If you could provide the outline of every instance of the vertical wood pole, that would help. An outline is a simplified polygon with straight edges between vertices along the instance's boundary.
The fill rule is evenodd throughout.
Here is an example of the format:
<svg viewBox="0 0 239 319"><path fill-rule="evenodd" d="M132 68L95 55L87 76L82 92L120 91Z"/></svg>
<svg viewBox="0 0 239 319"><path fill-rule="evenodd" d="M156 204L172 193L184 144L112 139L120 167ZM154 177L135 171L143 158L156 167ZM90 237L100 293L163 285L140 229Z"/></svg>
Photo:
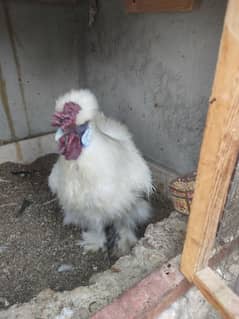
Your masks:
<svg viewBox="0 0 239 319"><path fill-rule="evenodd" d="M209 103L209 108L200 155L196 185L187 231L181 263L181 269L188 280L193 281L195 273L206 266L215 241L216 232L221 214L226 200L229 186L238 155L239 125L239 0L229 0L224 25L221 41L217 65L211 97Z"/></svg>

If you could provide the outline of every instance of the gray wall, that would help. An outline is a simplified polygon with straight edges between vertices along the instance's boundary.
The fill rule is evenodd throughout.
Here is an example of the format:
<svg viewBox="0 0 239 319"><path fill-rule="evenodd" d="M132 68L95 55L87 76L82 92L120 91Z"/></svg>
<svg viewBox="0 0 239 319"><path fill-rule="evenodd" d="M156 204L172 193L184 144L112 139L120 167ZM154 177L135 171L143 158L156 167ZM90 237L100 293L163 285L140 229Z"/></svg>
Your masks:
<svg viewBox="0 0 239 319"><path fill-rule="evenodd" d="M96 92L106 114L116 117L126 123L134 134L136 142L146 156L163 165L180 173L188 172L196 167L198 156L207 109L207 104L212 82L225 10L226 0L204 0L201 9L192 13L180 14L154 14L126 15L122 6L123 1L115 0L100 0L100 12L93 28L85 34L85 84Z"/></svg>
<svg viewBox="0 0 239 319"><path fill-rule="evenodd" d="M46 6L28 3L9 3L7 12L0 1L0 142L44 133L51 131L50 120L55 97L73 87L86 86L95 92L105 113L119 119L127 124L134 135L136 143L147 157L164 166L180 173L185 173L195 168L197 161L207 109L207 104L213 77L225 8L226 0L204 0L201 9L192 13L180 14L154 14L126 15L122 0L99 0L100 10L95 24L89 29L87 25L87 1L83 0L81 7Z"/></svg>
<svg viewBox="0 0 239 319"><path fill-rule="evenodd" d="M33 4L17 1L13 2L5 1L8 5L7 9L0 1L0 104L0 140L2 141L17 139L47 132L51 130L50 122L55 98L60 94L73 87L78 87L80 66L79 65L79 34L82 22L80 18L81 10L70 7L42 5L38 5L36 0Z"/></svg>

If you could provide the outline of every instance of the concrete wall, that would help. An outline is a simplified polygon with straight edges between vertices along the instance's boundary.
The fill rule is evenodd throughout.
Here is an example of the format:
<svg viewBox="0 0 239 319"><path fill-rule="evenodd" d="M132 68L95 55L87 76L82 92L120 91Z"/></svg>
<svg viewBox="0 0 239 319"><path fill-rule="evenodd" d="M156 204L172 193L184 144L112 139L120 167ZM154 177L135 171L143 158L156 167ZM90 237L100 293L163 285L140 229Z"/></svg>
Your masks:
<svg viewBox="0 0 239 319"><path fill-rule="evenodd" d="M100 0L100 10L96 23L93 28L85 34L85 84L96 92L103 108L107 114L118 118L126 123L134 134L136 143L147 156L159 163L180 173L185 173L195 168L197 161L207 109L207 103L211 88L226 4L226 0L204 0L201 9L192 13L180 14L152 14L126 15L121 0Z"/></svg>
<svg viewBox="0 0 239 319"><path fill-rule="evenodd" d="M12 2L6 1L7 7L0 0L0 98L0 141L12 140L44 133L52 130L50 123L55 98L60 94L73 87L78 87L79 68L79 57L78 53L80 49L79 34L82 22L80 18L81 9L68 6L59 6L39 5L36 0L34 3L19 1Z"/></svg>
<svg viewBox="0 0 239 319"><path fill-rule="evenodd" d="M207 109L207 104L214 72L225 8L226 0L204 0L201 9L192 13L180 14L152 14L126 15L122 0L99 0L99 14L92 28L87 27L88 0L82 1L80 7L52 6L20 1L11 2L6 9L0 1L0 142L45 133L51 131L50 120L55 98L60 94L73 87L88 87L95 92L105 113L119 119L127 124L134 135L136 143L147 157L164 166L180 173L185 173L195 168L197 161Z"/></svg>

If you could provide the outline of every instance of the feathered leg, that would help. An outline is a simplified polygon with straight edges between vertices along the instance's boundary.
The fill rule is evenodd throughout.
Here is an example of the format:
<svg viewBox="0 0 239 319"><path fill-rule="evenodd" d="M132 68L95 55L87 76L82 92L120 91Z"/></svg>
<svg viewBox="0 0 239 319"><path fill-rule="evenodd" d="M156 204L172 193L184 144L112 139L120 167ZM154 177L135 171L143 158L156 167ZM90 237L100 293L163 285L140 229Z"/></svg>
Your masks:
<svg viewBox="0 0 239 319"><path fill-rule="evenodd" d="M104 226L103 224L99 223L94 224L90 223L91 224L87 225L87 230L82 231L81 238L82 236L81 245L86 251L96 251L100 249L104 250L106 247L106 236Z"/></svg>
<svg viewBox="0 0 239 319"><path fill-rule="evenodd" d="M128 214L129 215L124 215L121 219L114 222L114 226L118 235L118 240L115 247L115 254L119 256L128 253L132 247L136 244L137 240L136 236L135 231L138 225L145 223L151 215L151 206L146 200L139 198L135 204L131 209Z"/></svg>

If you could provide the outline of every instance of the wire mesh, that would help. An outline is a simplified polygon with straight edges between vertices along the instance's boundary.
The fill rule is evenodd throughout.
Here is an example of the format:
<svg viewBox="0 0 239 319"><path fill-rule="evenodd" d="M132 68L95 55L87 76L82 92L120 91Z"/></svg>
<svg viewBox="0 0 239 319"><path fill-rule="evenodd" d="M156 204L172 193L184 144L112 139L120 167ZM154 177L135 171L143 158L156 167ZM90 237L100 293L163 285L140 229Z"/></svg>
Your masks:
<svg viewBox="0 0 239 319"><path fill-rule="evenodd" d="M226 201L225 207L218 227L216 239L215 248L217 251L222 246L226 245L232 248L228 249L228 252L221 259L219 263L216 268L217 273L221 276L232 289L239 295L239 162L238 160L235 168L234 173L232 177L228 194Z"/></svg>

